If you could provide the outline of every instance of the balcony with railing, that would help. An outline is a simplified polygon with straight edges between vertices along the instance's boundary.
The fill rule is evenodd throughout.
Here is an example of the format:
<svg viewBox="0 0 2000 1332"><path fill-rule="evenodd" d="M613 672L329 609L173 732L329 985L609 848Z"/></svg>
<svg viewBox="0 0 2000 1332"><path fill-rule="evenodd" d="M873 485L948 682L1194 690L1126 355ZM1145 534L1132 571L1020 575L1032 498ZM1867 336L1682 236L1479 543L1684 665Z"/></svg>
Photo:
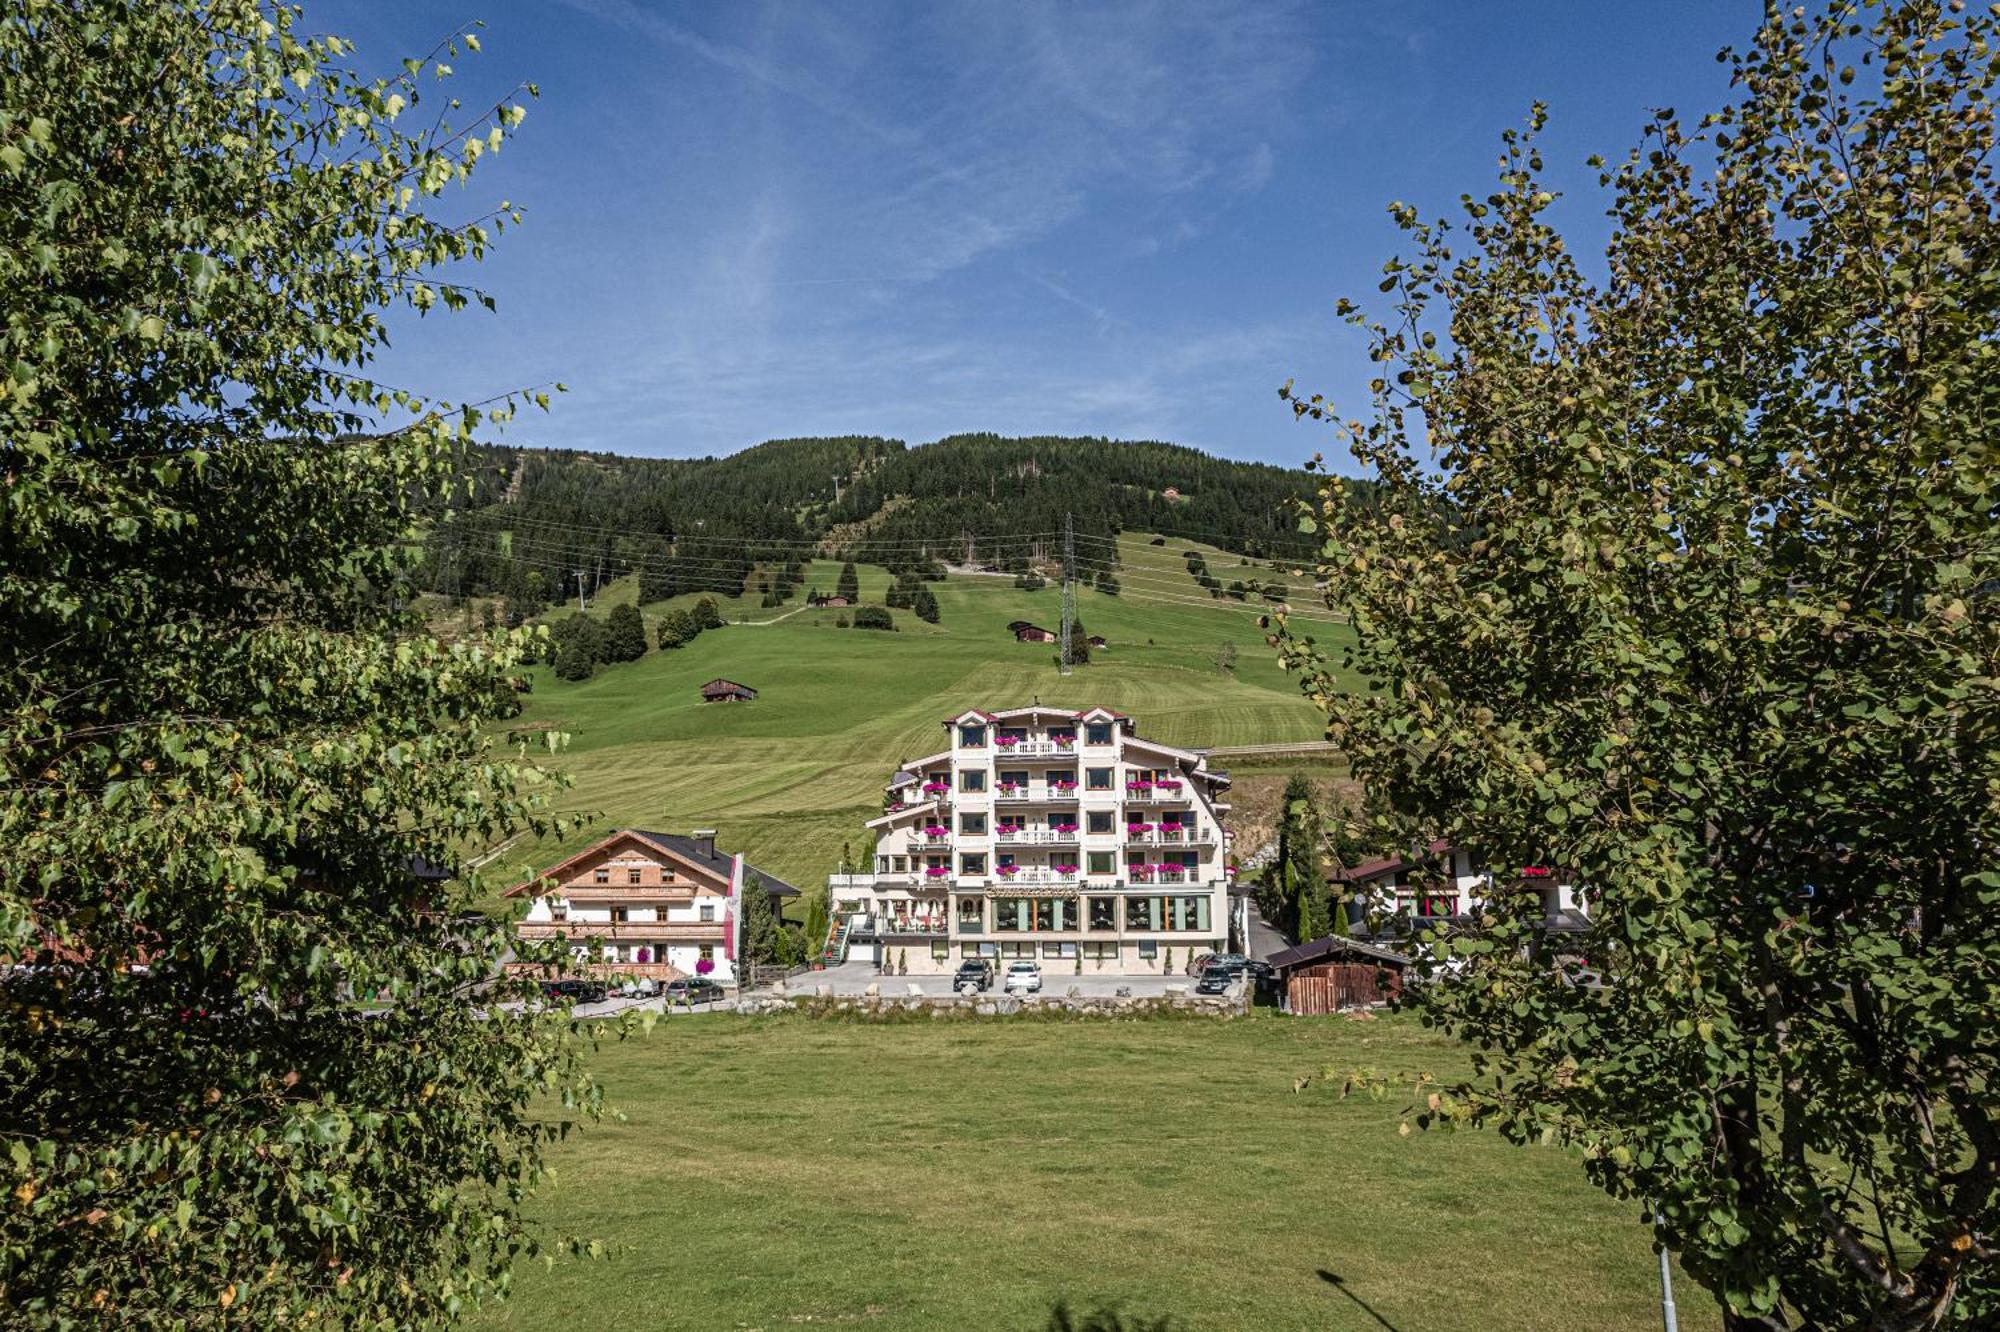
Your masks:
<svg viewBox="0 0 2000 1332"><path fill-rule="evenodd" d="M994 836L996 843L1003 846L1034 846L1077 845L1079 837L1078 825L1072 823L1039 828L1002 826L995 829Z"/></svg>
<svg viewBox="0 0 2000 1332"><path fill-rule="evenodd" d="M1159 804L1186 803L1191 797L1190 787L1179 779L1165 782L1153 781L1127 782L1122 790L1127 803Z"/></svg>
<svg viewBox="0 0 2000 1332"><path fill-rule="evenodd" d="M1002 737L996 742L995 755L1000 758L1046 758L1061 759L1073 757L1078 749L1075 740L1066 742L1048 739L1027 738L1011 741L1006 737Z"/></svg>
<svg viewBox="0 0 2000 1332"><path fill-rule="evenodd" d="M557 889L552 895L566 899L573 903L629 903L641 905L692 903L695 897L694 887L690 884L664 885L640 885L592 882L585 884L570 884Z"/></svg>
<svg viewBox="0 0 2000 1332"><path fill-rule="evenodd" d="M543 940L563 938L578 942L593 940L605 941L718 943L722 941L724 927L721 921L689 922L644 921L609 922L572 920L545 922L517 922L518 937L524 940Z"/></svg>
<svg viewBox="0 0 2000 1332"><path fill-rule="evenodd" d="M1075 803L1078 799L1078 789L1075 783L1047 782L1049 783L1002 784L994 787L995 801L1005 804L1058 804Z"/></svg>
<svg viewBox="0 0 2000 1332"><path fill-rule="evenodd" d="M1067 866L1062 868L1035 866L1001 866L995 873L996 882L1003 889L1008 886L1075 886L1081 883L1083 877L1077 866Z"/></svg>

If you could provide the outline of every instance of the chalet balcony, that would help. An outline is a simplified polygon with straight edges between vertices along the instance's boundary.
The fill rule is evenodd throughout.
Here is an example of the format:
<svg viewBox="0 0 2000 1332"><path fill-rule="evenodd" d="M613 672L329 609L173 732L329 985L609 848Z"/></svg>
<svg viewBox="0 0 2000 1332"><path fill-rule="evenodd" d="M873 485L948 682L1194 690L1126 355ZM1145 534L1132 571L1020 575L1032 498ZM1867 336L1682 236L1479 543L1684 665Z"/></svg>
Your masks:
<svg viewBox="0 0 2000 1332"><path fill-rule="evenodd" d="M515 929L522 940L544 940L562 938L579 943L592 940L611 942L658 942L719 943L723 940L724 922L669 922L655 921L609 922L568 920L552 922L518 922Z"/></svg>
<svg viewBox="0 0 2000 1332"><path fill-rule="evenodd" d="M1000 827L995 830L994 836L997 843L1006 846L1035 845L1039 846L1060 845L1077 845L1080 831L1073 825L1066 830L1051 828L1020 828Z"/></svg>
<svg viewBox="0 0 2000 1332"><path fill-rule="evenodd" d="M995 799L997 803L1013 805L1040 804L1072 804L1078 801L1078 790L1074 784L1031 784L1021 786L1000 786L995 788Z"/></svg>
<svg viewBox="0 0 2000 1332"><path fill-rule="evenodd" d="M670 904L677 905L691 904L696 897L692 885L631 885L593 883L568 885L558 889L551 895L563 898L573 903L628 903L638 905Z"/></svg>
<svg viewBox="0 0 2000 1332"><path fill-rule="evenodd" d="M1009 886L1074 886L1081 883L1083 877L1075 868L1065 872L1043 867L1016 867L1012 874L1001 872L996 875L996 883L1002 891Z"/></svg>
<svg viewBox="0 0 2000 1332"><path fill-rule="evenodd" d="M1186 783L1176 782L1168 786L1153 784L1126 784L1123 794L1127 803L1154 804L1187 803L1191 798L1190 788Z"/></svg>
<svg viewBox="0 0 2000 1332"><path fill-rule="evenodd" d="M1003 741L994 750L999 759L1019 758L1066 759L1075 756L1077 747L1075 741L1065 742L1042 739L1023 739L1010 744Z"/></svg>

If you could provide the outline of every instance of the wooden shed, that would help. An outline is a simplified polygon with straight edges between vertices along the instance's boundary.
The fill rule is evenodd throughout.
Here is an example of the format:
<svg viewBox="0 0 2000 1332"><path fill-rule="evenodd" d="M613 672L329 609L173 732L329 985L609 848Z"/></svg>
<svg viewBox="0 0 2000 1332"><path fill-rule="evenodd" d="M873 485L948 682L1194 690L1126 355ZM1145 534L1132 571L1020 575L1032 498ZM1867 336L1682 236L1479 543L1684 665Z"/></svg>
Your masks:
<svg viewBox="0 0 2000 1332"><path fill-rule="evenodd" d="M1057 634L1043 627L1024 623L1012 629L1018 642L1051 643L1057 641Z"/></svg>
<svg viewBox="0 0 2000 1332"><path fill-rule="evenodd" d="M700 691L704 702L726 702L753 701L758 695L758 690L720 677L703 684Z"/></svg>
<svg viewBox="0 0 2000 1332"><path fill-rule="evenodd" d="M1363 1008L1391 1002L1400 994L1410 958L1386 948L1337 934L1305 942L1266 958L1275 973L1288 1011L1295 1015L1328 1014L1342 1009Z"/></svg>

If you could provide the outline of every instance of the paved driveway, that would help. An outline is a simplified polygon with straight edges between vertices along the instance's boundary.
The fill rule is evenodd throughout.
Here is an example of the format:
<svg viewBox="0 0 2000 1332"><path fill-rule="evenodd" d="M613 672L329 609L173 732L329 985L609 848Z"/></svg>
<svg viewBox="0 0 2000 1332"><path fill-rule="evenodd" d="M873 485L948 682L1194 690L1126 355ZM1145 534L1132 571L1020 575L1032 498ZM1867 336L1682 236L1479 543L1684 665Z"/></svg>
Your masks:
<svg viewBox="0 0 2000 1332"><path fill-rule="evenodd" d="M1254 901L1250 904L1248 925L1249 939L1248 953L1252 958L1262 960L1290 945L1283 935L1264 921Z"/></svg>

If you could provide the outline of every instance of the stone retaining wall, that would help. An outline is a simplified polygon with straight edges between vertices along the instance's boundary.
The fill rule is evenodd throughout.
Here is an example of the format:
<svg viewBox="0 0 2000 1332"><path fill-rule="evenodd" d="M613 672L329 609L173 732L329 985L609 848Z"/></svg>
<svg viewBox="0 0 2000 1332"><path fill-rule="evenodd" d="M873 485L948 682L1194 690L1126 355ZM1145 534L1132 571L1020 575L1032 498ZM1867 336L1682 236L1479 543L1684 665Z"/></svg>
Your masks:
<svg viewBox="0 0 2000 1332"><path fill-rule="evenodd" d="M1085 996L1073 987L1067 994L1003 995L834 995L829 987L822 987L810 996L782 992L737 1000L732 1011L746 1015L794 1012L813 1017L844 1016L867 1018L928 1014L935 1018L1031 1017L1060 1018L1077 1017L1134 1018L1170 1015L1230 1019L1249 1012L1247 997L1193 995L1182 988L1160 996Z"/></svg>

